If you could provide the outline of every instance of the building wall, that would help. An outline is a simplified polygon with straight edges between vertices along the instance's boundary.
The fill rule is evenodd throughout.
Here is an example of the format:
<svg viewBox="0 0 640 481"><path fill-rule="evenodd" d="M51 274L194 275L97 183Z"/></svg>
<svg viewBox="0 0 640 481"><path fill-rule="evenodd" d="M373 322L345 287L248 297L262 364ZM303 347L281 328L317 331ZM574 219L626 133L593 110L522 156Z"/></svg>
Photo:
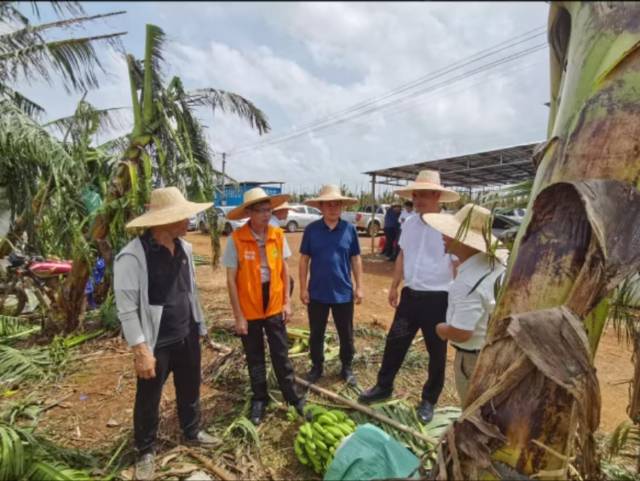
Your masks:
<svg viewBox="0 0 640 481"><path fill-rule="evenodd" d="M243 195L246 191L256 187L262 187L268 195L276 195L281 193L282 191L281 187L277 186L265 186L254 183L242 183L237 187L230 185L225 186L225 193L224 197L217 191L214 200L215 205L220 206L224 205L229 206L236 206L242 204L243 199Z"/></svg>

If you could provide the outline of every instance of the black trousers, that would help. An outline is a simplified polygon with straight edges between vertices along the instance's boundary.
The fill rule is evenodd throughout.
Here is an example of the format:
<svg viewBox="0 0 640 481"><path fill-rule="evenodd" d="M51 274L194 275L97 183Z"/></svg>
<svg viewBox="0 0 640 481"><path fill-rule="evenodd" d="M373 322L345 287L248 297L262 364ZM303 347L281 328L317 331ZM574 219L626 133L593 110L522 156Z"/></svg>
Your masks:
<svg viewBox="0 0 640 481"><path fill-rule="evenodd" d="M447 342L440 339L436 333L436 324L446 321L446 313L448 301L448 293L439 291L413 291L405 286L402 290L400 302L397 308L393 322L387 336L382 364L378 374L378 385L386 389L392 389L395 377L401 366L418 329L422 331L429 356L428 373L427 380L423 386L422 399L436 404L444 385L447 347Z"/></svg>
<svg viewBox="0 0 640 481"><path fill-rule="evenodd" d="M199 429L200 420L199 397L201 379L200 374L201 354L197 324L193 323L188 337L177 343L156 349L154 353L156 360L156 377L151 379L137 379L137 385L134 409L134 436L136 448L141 455L153 451L157 433L159 418L159 408L163 386L168 376L172 372L176 395L176 400L179 422L185 437L189 439L195 438Z"/></svg>
<svg viewBox="0 0 640 481"><path fill-rule="evenodd" d="M385 237L385 245L382 254L389 257L393 256L394 251L395 247L394 244L398 237L398 228L394 227L388 228L390 227L385 227L383 230Z"/></svg>
<svg viewBox="0 0 640 481"><path fill-rule="evenodd" d="M294 387L294 371L288 356L288 339L282 315L278 314L265 319L248 321L248 334L241 337L245 353L253 396L252 401L268 401L264 338L266 333L273 368L281 391L286 402L293 404L297 403L300 398Z"/></svg>
<svg viewBox="0 0 640 481"><path fill-rule="evenodd" d="M312 362L314 366L322 367L324 360L324 338L330 310L331 311L338 334L340 345L340 358L343 367L350 367L354 356L353 323L354 306L352 302L345 303L327 304L311 300L308 305L308 313L310 325L310 354Z"/></svg>

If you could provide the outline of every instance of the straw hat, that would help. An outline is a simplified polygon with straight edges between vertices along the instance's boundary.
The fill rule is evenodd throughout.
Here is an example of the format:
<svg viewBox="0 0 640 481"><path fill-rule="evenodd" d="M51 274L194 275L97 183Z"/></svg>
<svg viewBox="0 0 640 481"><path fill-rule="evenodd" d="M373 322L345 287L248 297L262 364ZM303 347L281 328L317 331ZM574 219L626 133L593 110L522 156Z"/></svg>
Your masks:
<svg viewBox="0 0 640 481"><path fill-rule="evenodd" d="M271 207L273 209L281 205L287 201L290 195L286 194L282 194L270 196L260 187L256 187L246 191L243 195L243 203L229 212L226 216L228 220L237 220L248 217L250 215L244 210L249 206L266 201L270 201Z"/></svg>
<svg viewBox="0 0 640 481"><path fill-rule="evenodd" d="M411 181L407 186L400 189L396 189L395 193L400 196L405 198L412 199L412 191L438 191L442 193L438 202L445 203L454 202L458 201L460 197L459 194L452 190L446 188L441 185L440 176L439 172L435 170L421 170L418 174L415 181Z"/></svg>
<svg viewBox="0 0 640 481"><path fill-rule="evenodd" d="M169 224L189 218L198 213L212 207L213 203L198 203L187 201L177 187L167 187L153 190L151 193L149 206L147 212L131 220L126 226L127 229L156 226Z"/></svg>
<svg viewBox="0 0 640 481"><path fill-rule="evenodd" d="M483 253L487 253L487 244L483 233L483 229L490 228L488 224L491 214L489 210L471 203L468 203L455 214L431 213L422 215L423 221L450 238L456 239L459 231L461 235L458 241ZM491 245L495 244L498 240L490 233L490 239ZM460 227L467 222L465 229Z"/></svg>
<svg viewBox="0 0 640 481"><path fill-rule="evenodd" d="M283 210L292 209L292 206L287 203L289 202L284 202L284 203L272 209L274 211L272 212Z"/></svg>
<svg viewBox="0 0 640 481"><path fill-rule="evenodd" d="M352 205L358 202L357 199L349 197L343 196L341 192L339 187L335 185L324 185L321 189L317 196L317 197L309 199L304 202L307 205L318 208L320 202L337 201L341 201L343 205Z"/></svg>

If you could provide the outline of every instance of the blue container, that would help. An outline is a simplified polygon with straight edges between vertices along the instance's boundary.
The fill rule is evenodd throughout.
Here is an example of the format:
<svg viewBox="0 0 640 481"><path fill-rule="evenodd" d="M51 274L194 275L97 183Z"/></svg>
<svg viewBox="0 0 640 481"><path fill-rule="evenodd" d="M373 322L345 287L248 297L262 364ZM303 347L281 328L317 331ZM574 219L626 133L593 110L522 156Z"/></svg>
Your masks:
<svg viewBox="0 0 640 481"><path fill-rule="evenodd" d="M236 206L242 204L243 199L243 195L246 191L256 187L261 187L269 195L276 195L282 193L281 185L275 186L263 185L257 182L242 182L237 185L225 185L224 190L224 199L220 192L216 192L214 199L215 206Z"/></svg>

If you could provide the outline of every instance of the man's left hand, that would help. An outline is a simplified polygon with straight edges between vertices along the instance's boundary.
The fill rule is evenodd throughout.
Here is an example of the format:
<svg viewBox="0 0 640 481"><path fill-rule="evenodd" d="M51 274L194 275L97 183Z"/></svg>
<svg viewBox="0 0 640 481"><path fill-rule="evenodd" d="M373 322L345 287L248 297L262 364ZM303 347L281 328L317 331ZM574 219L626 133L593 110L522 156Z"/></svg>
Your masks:
<svg viewBox="0 0 640 481"><path fill-rule="evenodd" d="M292 311L290 302L286 302L283 306L283 314L282 312L284 324L285 323L286 323L291 319L292 315Z"/></svg>
<svg viewBox="0 0 640 481"><path fill-rule="evenodd" d="M364 296L363 291L364 290L360 287L357 287L355 290L354 295L355 293L354 298L355 304L361 304L362 301Z"/></svg>

